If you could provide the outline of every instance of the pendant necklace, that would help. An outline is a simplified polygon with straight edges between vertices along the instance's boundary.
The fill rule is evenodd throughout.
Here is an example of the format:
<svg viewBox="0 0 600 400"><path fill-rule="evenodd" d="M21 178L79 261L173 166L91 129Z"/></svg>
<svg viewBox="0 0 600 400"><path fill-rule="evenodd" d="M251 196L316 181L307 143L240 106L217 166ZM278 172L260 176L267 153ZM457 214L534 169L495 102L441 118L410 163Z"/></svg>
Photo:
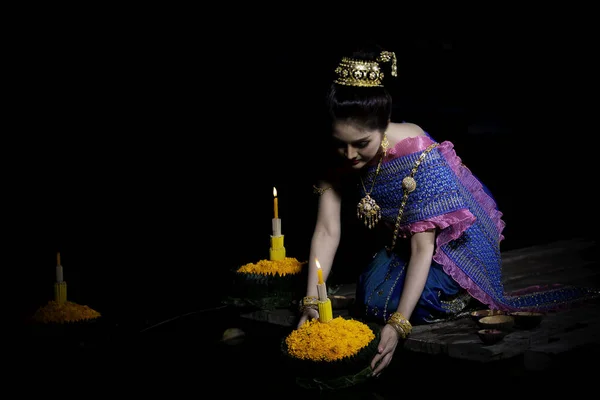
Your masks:
<svg viewBox="0 0 600 400"><path fill-rule="evenodd" d="M371 229L377 224L381 217L381 208L371 196L377 178L384 158L387 152L389 145L386 135L384 134L381 145L384 150L379 160L375 174L373 178L370 191L367 191L361 175L360 178L365 195L359 202L357 206L357 217L364 222L365 226Z"/></svg>

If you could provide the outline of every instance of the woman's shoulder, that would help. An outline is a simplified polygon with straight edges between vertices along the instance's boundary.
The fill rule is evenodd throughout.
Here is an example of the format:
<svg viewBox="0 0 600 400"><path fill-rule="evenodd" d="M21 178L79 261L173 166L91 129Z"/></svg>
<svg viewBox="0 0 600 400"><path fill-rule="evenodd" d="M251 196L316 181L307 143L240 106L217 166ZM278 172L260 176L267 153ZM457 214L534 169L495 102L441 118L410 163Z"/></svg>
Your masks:
<svg viewBox="0 0 600 400"><path fill-rule="evenodd" d="M425 132L418 124L409 122L403 122L399 123L393 123L394 125L398 127L399 130L403 131L408 137L415 136L425 135Z"/></svg>
<svg viewBox="0 0 600 400"><path fill-rule="evenodd" d="M390 151L388 151L388 158L390 159L402 156L423 150L433 142L433 139L418 125L413 123L404 122L402 123L390 123L387 133L390 144Z"/></svg>
<svg viewBox="0 0 600 400"><path fill-rule="evenodd" d="M418 125L414 123L407 122L395 123L393 122L389 125L387 133L389 140L395 144L400 142L405 139L414 137L423 136L427 136L426 132Z"/></svg>

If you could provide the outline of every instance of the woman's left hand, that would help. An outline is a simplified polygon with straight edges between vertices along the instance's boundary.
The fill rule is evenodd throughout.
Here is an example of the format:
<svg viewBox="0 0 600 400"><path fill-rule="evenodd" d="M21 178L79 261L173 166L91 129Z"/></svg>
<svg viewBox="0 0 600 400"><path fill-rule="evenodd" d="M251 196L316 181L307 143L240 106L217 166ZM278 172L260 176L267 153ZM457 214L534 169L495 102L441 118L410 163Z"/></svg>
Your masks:
<svg viewBox="0 0 600 400"><path fill-rule="evenodd" d="M388 324L385 324L381 330L380 335L380 341L378 347L378 352L371 361L371 368L373 371L372 376L378 377L386 367L388 367L392 359L399 340L399 336L396 330Z"/></svg>

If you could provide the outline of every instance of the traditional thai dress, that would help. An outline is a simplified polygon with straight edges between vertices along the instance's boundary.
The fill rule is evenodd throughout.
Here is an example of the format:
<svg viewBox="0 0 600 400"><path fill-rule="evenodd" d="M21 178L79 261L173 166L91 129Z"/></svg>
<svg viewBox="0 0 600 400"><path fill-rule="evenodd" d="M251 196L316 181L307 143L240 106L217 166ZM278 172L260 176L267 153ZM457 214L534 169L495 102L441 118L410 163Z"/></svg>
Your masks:
<svg viewBox="0 0 600 400"><path fill-rule="evenodd" d="M433 260L425 287L411 318L413 324L429 323L454 317L465 311L474 300L492 309L508 311L548 311L599 295L598 289L563 286L540 287L511 294L505 293L502 278L502 264L500 243L504 238L502 233L505 223L490 192L470 171L456 154L452 143L447 141L437 143L430 135L404 139L388 151L376 176L376 166L369 166L363 179L364 183L376 181L370 194L381 209L381 221L393 229L399 221L397 242L407 241L411 234L432 229L437 231ZM409 257L410 246L396 245L392 251L382 248L359 277L356 299L366 318L384 322L397 309L404 284ZM402 182L406 176L412 176L417 187L405 197ZM391 234L387 247L393 243ZM361 197L366 194L363 187ZM404 208L400 210L404 199Z"/></svg>

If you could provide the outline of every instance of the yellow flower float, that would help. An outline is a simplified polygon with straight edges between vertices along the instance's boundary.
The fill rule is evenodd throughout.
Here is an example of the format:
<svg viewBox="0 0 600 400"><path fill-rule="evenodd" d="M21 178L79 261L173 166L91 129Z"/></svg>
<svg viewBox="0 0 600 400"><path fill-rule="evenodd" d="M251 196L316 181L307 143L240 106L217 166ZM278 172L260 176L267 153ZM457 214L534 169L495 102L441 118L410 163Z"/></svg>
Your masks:
<svg viewBox="0 0 600 400"><path fill-rule="evenodd" d="M307 263L292 257L284 257L278 260L264 259L254 263L247 263L235 269L233 273L233 287L230 295L225 302L236 306L266 309L287 308L301 295L299 291L302 285L303 268Z"/></svg>
<svg viewBox="0 0 600 400"><path fill-rule="evenodd" d="M37 309L33 316L33 320L38 323L48 324L51 323L56 323L60 324L80 322L93 320L99 318L102 314L86 305L82 305L69 301L62 303L55 301L49 301L47 304Z"/></svg>
<svg viewBox="0 0 600 400"><path fill-rule="evenodd" d="M300 262L295 258L290 257L286 257L282 260L261 260L256 263L249 263L241 266L236 272L240 274L253 274L269 276L279 276L296 275L300 273L305 262L304 263Z"/></svg>
<svg viewBox="0 0 600 400"><path fill-rule="evenodd" d="M356 355L359 351L367 346L375 337L374 331L365 324L356 320L343 318L339 316L326 323L321 323L317 318L306 322L299 329L292 331L285 341L288 348L288 352L291 357L308 360L332 362Z"/></svg>
<svg viewBox="0 0 600 400"><path fill-rule="evenodd" d="M296 375L296 382L305 388L332 389L346 388L366 381L371 375L370 361L375 354L379 338L380 327L376 324L362 322L354 319L338 316L325 323L321 322L317 319L310 320L303 324L300 328L292 330L282 341L281 350L288 365Z"/></svg>

